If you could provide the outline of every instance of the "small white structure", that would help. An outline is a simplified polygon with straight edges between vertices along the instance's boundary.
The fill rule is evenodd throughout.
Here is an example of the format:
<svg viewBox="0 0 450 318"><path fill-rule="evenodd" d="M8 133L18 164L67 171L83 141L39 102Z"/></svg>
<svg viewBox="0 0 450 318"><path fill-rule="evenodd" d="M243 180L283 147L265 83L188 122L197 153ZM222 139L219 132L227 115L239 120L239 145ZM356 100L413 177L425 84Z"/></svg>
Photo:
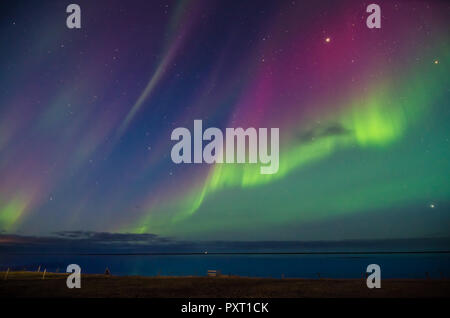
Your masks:
<svg viewBox="0 0 450 318"><path fill-rule="evenodd" d="M208 270L207 272L207 276L210 277L215 277L220 276L220 271L216 270Z"/></svg>

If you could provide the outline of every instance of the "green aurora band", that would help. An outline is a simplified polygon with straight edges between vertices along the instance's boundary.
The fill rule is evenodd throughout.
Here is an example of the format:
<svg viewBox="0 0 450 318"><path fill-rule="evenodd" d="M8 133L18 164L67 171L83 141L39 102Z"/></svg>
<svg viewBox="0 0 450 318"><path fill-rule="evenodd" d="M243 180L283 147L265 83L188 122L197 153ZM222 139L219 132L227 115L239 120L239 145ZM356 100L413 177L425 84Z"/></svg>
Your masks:
<svg viewBox="0 0 450 318"><path fill-rule="evenodd" d="M426 58L428 64L423 64L410 69L401 76L386 76L383 82L378 81L372 84L368 94L362 93L341 103L334 113L328 113L320 118L321 126L339 125L345 133L332 135L319 134L319 138L305 142L296 140L295 135L280 149L280 167L278 173L271 175L259 174L259 165L245 164L217 164L211 167L205 182L181 198L154 208L132 226L122 230L138 233L148 232L169 234L186 219L194 215L211 195L230 188L246 189L263 186L285 178L302 168L322 160L346 149L366 151L378 157L392 150L392 146L408 135L409 130L412 136L415 129L420 129L420 121L429 116L436 116L432 108L446 90L449 70L447 63L450 50L446 45L436 50L437 54ZM335 187L326 194L327 200L317 201L308 199L297 202L299 214L296 219L316 219L325 215L349 213L362 210L382 208L427 200L430 194L423 188L432 187L434 199L444 199L450 195L450 188L446 179L428 175L427 171L419 169L409 173L406 179L398 179L352 188L348 194L346 190L336 191ZM198 224L182 225L193 228L185 233L193 233L202 227L206 228L213 224ZM289 222L291 213L277 213L277 222ZM440 161L439 170L450 172L449 163ZM297 127L288 127L287 131L296 131L303 126L301 121ZM244 228L252 223L249 219L248 224L243 220L239 226ZM441 62L435 65L433 56L439 56ZM322 180L325 184L332 183L333 178L328 181ZM435 189L436 182L443 186ZM405 183L409 184L407 190L403 187ZM218 213L213 213L217 219ZM306 189L305 193L312 193Z"/></svg>

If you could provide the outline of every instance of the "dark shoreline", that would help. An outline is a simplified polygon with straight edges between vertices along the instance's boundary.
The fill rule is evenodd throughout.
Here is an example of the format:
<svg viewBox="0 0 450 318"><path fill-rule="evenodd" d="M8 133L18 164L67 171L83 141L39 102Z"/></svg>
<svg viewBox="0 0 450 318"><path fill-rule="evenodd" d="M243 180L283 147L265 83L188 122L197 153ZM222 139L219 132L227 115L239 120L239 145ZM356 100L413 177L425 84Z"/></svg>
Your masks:
<svg viewBox="0 0 450 318"><path fill-rule="evenodd" d="M204 277L191 276L185 277L161 276L155 277L133 276L114 276L91 274L81 274L81 289L69 289L66 285L67 274L46 273L43 280L43 272L10 272L5 280L5 272L0 272L0 298L70 298L74 297L91 298L182 298L326 298L419 298L450 297L450 279L382 279L381 289L368 289L364 279L299 279L289 278L281 279L240 277L236 276Z"/></svg>

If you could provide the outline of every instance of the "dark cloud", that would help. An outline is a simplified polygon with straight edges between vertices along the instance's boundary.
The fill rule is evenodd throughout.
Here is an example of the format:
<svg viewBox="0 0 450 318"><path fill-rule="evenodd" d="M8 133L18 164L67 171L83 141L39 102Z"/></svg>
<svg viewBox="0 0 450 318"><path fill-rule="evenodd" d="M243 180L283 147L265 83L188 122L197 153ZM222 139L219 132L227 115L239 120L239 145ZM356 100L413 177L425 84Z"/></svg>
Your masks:
<svg viewBox="0 0 450 318"><path fill-rule="evenodd" d="M240 241L209 241L205 242L176 240L152 234L115 233L83 231L63 231L50 236L26 236L14 234L0 234L0 253L15 254L130 254L177 253L202 253L206 251L211 252L231 253L260 252L296 252L350 250L404 250L413 246L420 247L429 247L433 246L439 249L449 246L450 238L399 239L379 240L355 240L333 241L260 241L256 242Z"/></svg>
<svg viewBox="0 0 450 318"><path fill-rule="evenodd" d="M300 133L298 138L303 142L308 142L327 137L332 136L344 136L352 133L352 131L337 123L332 124L324 127L318 126Z"/></svg>
<svg viewBox="0 0 450 318"><path fill-rule="evenodd" d="M172 241L168 238L163 237L153 234L144 234L122 233L96 232L90 231L61 231L53 233L58 237L65 239L82 240L86 240L91 242L106 243L130 242L135 243L167 243Z"/></svg>
<svg viewBox="0 0 450 318"><path fill-rule="evenodd" d="M0 253L4 252L9 253L94 253L152 252L161 252L166 250L185 249L186 242L175 241L169 238L151 234L116 233L83 231L63 231L54 233L48 236L29 236L14 234L0 234Z"/></svg>
<svg viewBox="0 0 450 318"><path fill-rule="evenodd" d="M320 135L323 136L328 136L335 135L333 136L343 135L347 135L351 133L352 131L339 124L335 124L325 128L321 133Z"/></svg>

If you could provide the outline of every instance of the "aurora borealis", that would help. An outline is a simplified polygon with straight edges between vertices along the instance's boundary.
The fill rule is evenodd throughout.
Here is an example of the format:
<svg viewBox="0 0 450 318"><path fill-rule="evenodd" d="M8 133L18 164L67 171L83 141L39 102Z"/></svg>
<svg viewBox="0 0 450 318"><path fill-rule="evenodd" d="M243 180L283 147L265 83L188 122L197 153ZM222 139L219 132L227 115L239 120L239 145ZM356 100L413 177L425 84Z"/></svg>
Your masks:
<svg viewBox="0 0 450 318"><path fill-rule="evenodd" d="M39 234L78 230L123 233L150 233L165 236L206 240L297 240L434 237L450 235L450 106L449 102L450 6L444 1L375 1L382 9L382 29L367 29L366 1L134 1L75 1L82 9L82 29L70 30L65 27L65 1L44 1L39 5L23 2L2 4L0 96L0 232L23 234ZM177 127L191 127L195 119L201 119L206 127L278 127L280 132L280 165L277 174L259 174L260 165L242 164L201 164L175 165L170 158L172 130Z"/></svg>

